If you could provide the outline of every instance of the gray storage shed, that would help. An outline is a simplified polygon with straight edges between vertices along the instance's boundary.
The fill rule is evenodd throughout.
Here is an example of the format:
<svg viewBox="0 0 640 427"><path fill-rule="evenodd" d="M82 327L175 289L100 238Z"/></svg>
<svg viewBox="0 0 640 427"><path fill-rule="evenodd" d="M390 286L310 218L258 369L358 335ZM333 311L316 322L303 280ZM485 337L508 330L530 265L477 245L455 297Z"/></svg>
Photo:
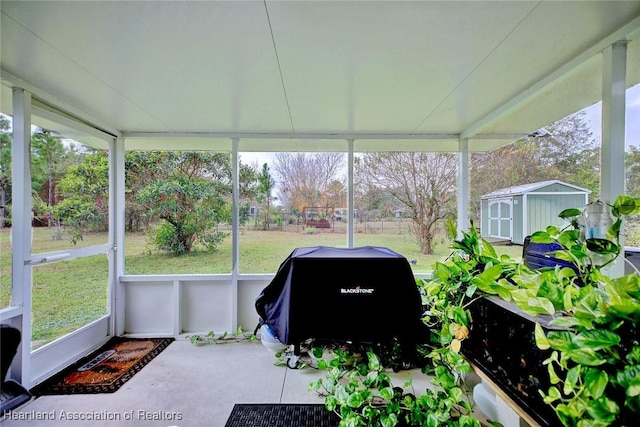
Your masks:
<svg viewBox="0 0 640 427"><path fill-rule="evenodd" d="M501 189L481 196L481 236L485 238L495 238L507 240L517 244L523 244L525 237L536 231L543 230L549 225L566 226L566 222L557 217L562 210L569 208L583 209L588 202L589 190L557 180L551 180Z"/></svg>

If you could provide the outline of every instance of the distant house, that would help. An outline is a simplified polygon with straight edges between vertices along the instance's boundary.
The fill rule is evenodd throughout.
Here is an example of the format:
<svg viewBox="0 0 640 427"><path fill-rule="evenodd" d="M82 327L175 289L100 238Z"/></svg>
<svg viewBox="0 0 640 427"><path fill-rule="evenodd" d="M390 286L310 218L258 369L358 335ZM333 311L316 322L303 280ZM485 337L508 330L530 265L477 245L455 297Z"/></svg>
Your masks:
<svg viewBox="0 0 640 427"><path fill-rule="evenodd" d="M400 208L392 210L394 218L401 218L405 217L405 213L406 209L402 208Z"/></svg>
<svg viewBox="0 0 640 427"><path fill-rule="evenodd" d="M536 231L543 230L549 225L565 226L568 224L557 216L563 210L569 208L583 209L588 202L589 190L557 180L553 180L505 188L481 196L481 236L508 240L517 244L523 244L525 237Z"/></svg>
<svg viewBox="0 0 640 427"><path fill-rule="evenodd" d="M333 214L333 218L337 221L342 221L348 218L348 209L346 208L335 208ZM354 208L354 219L355 217L356 219L358 210Z"/></svg>

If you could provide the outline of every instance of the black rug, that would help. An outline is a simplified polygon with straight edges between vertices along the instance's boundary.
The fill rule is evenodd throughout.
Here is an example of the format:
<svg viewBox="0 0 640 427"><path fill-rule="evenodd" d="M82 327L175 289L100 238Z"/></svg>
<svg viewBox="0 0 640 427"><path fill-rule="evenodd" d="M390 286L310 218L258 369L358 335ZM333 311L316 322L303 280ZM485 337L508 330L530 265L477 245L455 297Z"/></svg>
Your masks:
<svg viewBox="0 0 640 427"><path fill-rule="evenodd" d="M236 404L233 409L224 427L337 427L340 421L338 415L327 410L323 404Z"/></svg>
<svg viewBox="0 0 640 427"><path fill-rule="evenodd" d="M114 337L106 344L97 350L38 386L33 391L33 395L80 394L111 393L116 391L125 383L168 346L174 338L151 339L133 339L118 337Z"/></svg>

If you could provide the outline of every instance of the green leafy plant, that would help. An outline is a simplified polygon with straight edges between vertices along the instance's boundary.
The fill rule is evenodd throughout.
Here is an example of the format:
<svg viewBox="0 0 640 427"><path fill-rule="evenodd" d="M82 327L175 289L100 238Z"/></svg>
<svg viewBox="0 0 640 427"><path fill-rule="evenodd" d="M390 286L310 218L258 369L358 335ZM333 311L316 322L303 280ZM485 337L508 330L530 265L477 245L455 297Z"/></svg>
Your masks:
<svg viewBox="0 0 640 427"><path fill-rule="evenodd" d="M479 422L471 416L471 408L464 398L464 391L458 384L457 378L444 367L436 370L433 382L435 387L426 389L423 394L417 396L411 380L407 381L401 386L395 386L382 361L373 351L368 351L364 357L347 350L334 350L335 357L329 360L322 360L319 364L319 368L328 370L325 378L316 380L309 385L309 390L318 392L325 396L325 405L328 410L334 411L341 417L340 426L370 426L379 425L384 427L401 426L436 426L440 425L455 426L480 426Z"/></svg>
<svg viewBox="0 0 640 427"><path fill-rule="evenodd" d="M243 341L247 341L251 342L257 339L254 333L246 333L240 325L235 332L230 332L226 331L221 333L216 333L211 331L203 335L195 335L187 336L191 343L195 345L208 344L224 344L235 343Z"/></svg>
<svg viewBox="0 0 640 427"><path fill-rule="evenodd" d="M451 243L454 251L446 261L436 263L432 280L419 282L426 308L424 321L430 330L430 341L421 349L428 362L423 371L433 376L434 387L417 397L409 382L400 387L393 385L375 351L368 351L365 359L352 362L347 352L317 366L327 370L326 377L311 384L310 389L325 394L325 406L341 415L341 426L372 425L477 425L464 386L464 375L472 369L460 351L472 325L468 306L477 298L494 295L513 304L532 316L544 314L553 316L550 324L561 328L545 333L539 323L535 327L535 342L541 350L550 350L550 357L545 361L552 386L543 394L544 402L552 407L564 425L582 427L620 425L633 425L640 410L640 279L637 273L617 278L609 278L605 271L621 254L620 234L623 216L640 214L640 200L621 195L611 207L613 220L605 239L584 239L580 222L581 210L567 209L559 214L569 224L563 229L553 226L532 235L532 243L558 243L563 248L552 253L556 258L570 262L573 267L559 267L534 271L506 256L498 256L493 247L479 236L472 223L469 231ZM450 234L455 238L456 229L450 228Z"/></svg>
<svg viewBox="0 0 640 427"><path fill-rule="evenodd" d="M610 208L614 219L605 239L582 239L575 218L566 230L548 229L533 236L536 242L558 241L564 249L554 252L556 257L570 261L576 266L580 280L579 286L570 274L563 276L564 308L550 324L567 328L562 331L552 331L545 334L540 326L536 326L535 338L539 348L552 350L551 356L546 361L552 385L544 395L545 402L551 405L564 425L579 426L634 425L640 408L640 279L637 273L612 278L602 272L621 254L620 235L623 216L640 213L640 200L620 195ZM576 218L576 212L562 212L561 216Z"/></svg>
<svg viewBox="0 0 640 427"><path fill-rule="evenodd" d="M547 314L554 316L550 324L564 330L544 332L540 324L535 326L535 340L540 350L550 350L552 355L545 361L552 386L543 394L544 402L552 406L560 421L567 426L589 426L632 425L640 409L640 347L639 343L640 303L640 279L636 273L616 278L609 277L605 271L621 254L620 234L623 216L640 213L640 200L621 195L611 206L613 221L605 238L585 238L581 231L580 210L568 209L558 215L569 223L563 230L553 226L532 235L531 241L535 243L558 243L562 249L551 252L558 259L568 261L573 267L556 268L533 272L523 266L513 268L512 263L487 263L482 271L470 280L482 293L497 295L532 315Z"/></svg>
<svg viewBox="0 0 640 427"><path fill-rule="evenodd" d="M491 245L479 237L473 226L469 233L463 233L463 237L453 243L454 251L446 262L436 264L433 279L428 281L418 279L417 283L421 291L426 311L423 320L430 330L429 340L417 349L424 358L423 372L431 376L433 388L428 388L418 394L410 381L400 386L394 385L387 371L393 358L392 353L382 360L379 349L370 349L364 352L367 356L353 361L350 352L337 352L333 359L319 362L318 368L328 370L325 378L311 383L309 389L324 394L326 407L341 415L341 427L367 425L398 426L480 426L480 422L474 418L468 388L464 383L466 376L472 370L470 365L460 352L462 344L469 334L470 317L467 307L478 295L477 286L472 283L474 278L493 265L504 265L505 276L517 267L516 263L511 264L505 259L502 264Z"/></svg>
<svg viewBox="0 0 640 427"><path fill-rule="evenodd" d="M158 159L154 164L158 169L159 173L157 177L138 190L135 196L136 202L146 210L145 216L150 220L161 220L153 241L156 247L166 254L179 256L190 253L199 246L212 252L227 234L216 230L219 224L230 219L230 204L228 198L230 193L229 178L230 169L228 157L220 153L186 152L158 152Z"/></svg>

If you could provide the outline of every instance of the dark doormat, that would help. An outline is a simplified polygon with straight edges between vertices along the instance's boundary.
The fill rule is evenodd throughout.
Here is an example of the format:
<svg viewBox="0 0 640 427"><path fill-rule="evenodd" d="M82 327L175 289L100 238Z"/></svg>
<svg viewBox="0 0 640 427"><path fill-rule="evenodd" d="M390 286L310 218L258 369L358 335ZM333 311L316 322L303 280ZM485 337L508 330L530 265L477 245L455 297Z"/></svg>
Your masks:
<svg viewBox="0 0 640 427"><path fill-rule="evenodd" d="M173 338L135 339L115 337L102 347L32 390L34 395L79 394L112 393L116 391L126 382L169 345L174 340Z"/></svg>
<svg viewBox="0 0 640 427"><path fill-rule="evenodd" d="M340 421L338 415L333 412L327 410L323 404L235 404L233 409L224 427L337 427Z"/></svg>

